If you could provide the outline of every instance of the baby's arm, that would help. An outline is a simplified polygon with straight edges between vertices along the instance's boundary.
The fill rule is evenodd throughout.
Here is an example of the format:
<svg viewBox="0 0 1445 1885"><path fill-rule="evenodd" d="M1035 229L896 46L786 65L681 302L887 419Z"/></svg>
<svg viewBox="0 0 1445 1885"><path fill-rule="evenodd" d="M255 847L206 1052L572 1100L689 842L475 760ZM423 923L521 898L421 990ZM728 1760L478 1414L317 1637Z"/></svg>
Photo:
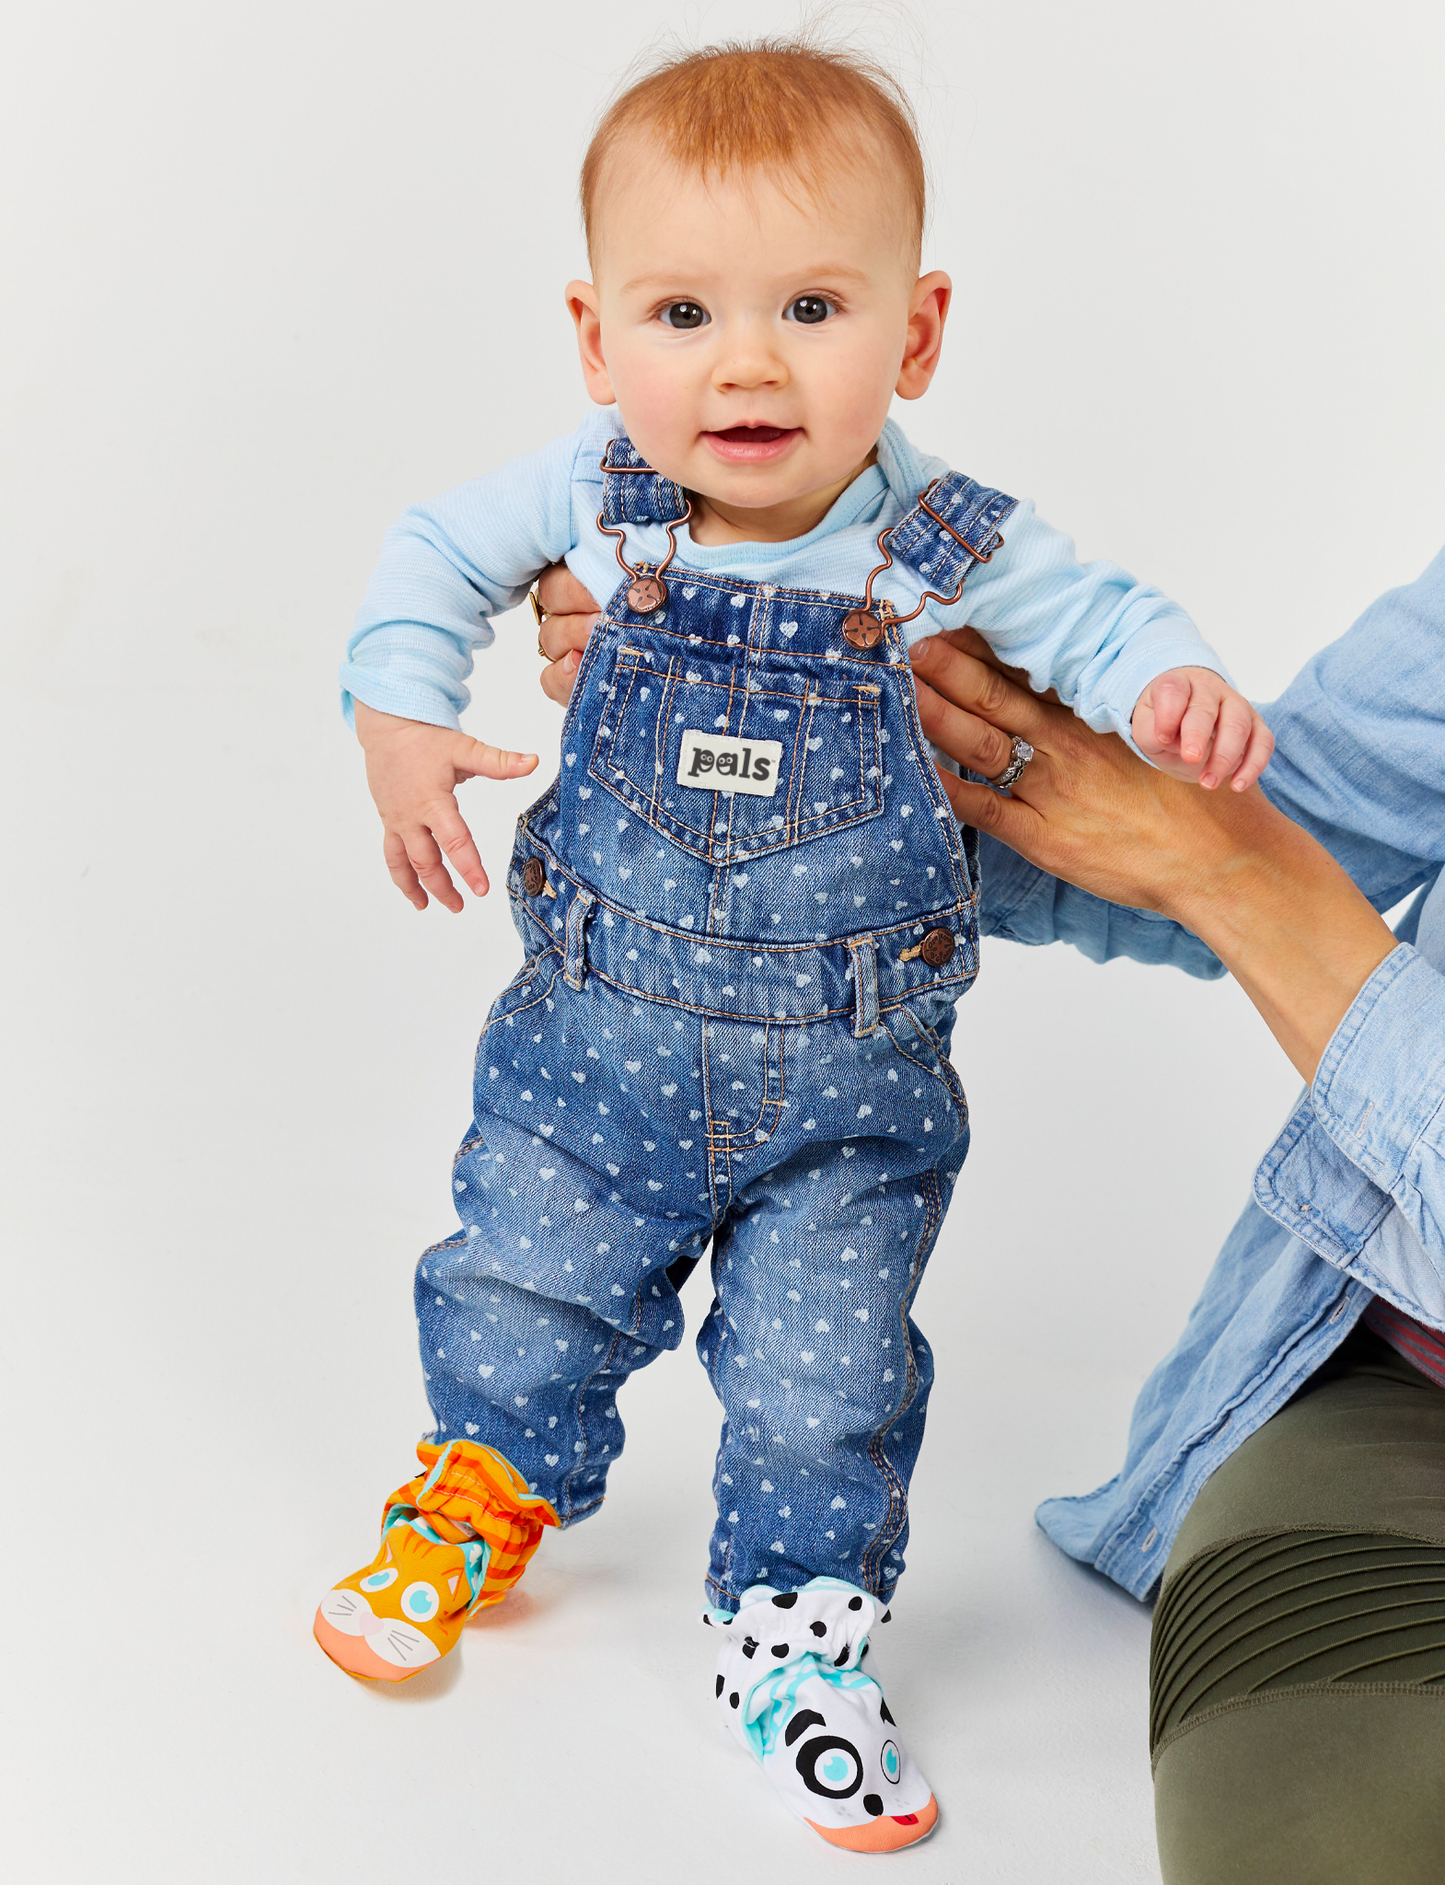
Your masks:
<svg viewBox="0 0 1445 1885"><path fill-rule="evenodd" d="M574 435L427 504L412 507L388 534L358 617L341 674L344 702L366 755L367 779L385 830L384 856L391 878L418 910L432 897L455 913L464 906L444 860L448 859L475 895L486 895L489 880L455 797L457 785L468 778L517 779L534 770L538 758L498 749L461 732L458 715L467 704L473 650L492 641L491 616L520 602L533 575L574 547L573 474L580 460L595 462L605 441L595 420Z"/></svg>
<svg viewBox="0 0 1445 1885"><path fill-rule="evenodd" d="M1180 605L1107 561L1079 563L1072 538L1046 524L1025 500L999 525L1004 540L989 564L972 568L957 606L937 615L943 627L973 626L1006 664L1024 669L1036 691L1051 690L1096 731L1111 730L1134 742L1145 757L1178 776L1213 784L1233 774L1237 789L1259 777L1273 746L1260 718L1230 684L1222 664Z"/></svg>
<svg viewBox="0 0 1445 1885"><path fill-rule="evenodd" d="M1268 763L1274 748L1274 737L1254 708L1216 672L1207 668L1181 667L1166 671L1143 689L1132 715L1132 732L1140 751L1160 769L1210 790L1229 778L1234 790L1240 793L1256 782Z"/></svg>

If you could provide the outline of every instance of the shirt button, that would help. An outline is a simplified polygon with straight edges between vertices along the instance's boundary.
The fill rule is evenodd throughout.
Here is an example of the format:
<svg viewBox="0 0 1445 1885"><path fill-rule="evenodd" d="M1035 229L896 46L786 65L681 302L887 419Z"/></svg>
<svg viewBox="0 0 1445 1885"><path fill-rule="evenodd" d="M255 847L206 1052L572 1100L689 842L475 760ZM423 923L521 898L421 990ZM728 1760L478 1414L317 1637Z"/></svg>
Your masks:
<svg viewBox="0 0 1445 1885"><path fill-rule="evenodd" d="M528 859L523 868L521 876L522 889L529 896L536 896L542 891L545 881L545 870L541 860L535 856Z"/></svg>
<svg viewBox="0 0 1445 1885"><path fill-rule="evenodd" d="M955 953L956 943L953 935L948 929L936 928L925 935L920 946L920 954L925 963L932 968L941 968L949 962Z"/></svg>

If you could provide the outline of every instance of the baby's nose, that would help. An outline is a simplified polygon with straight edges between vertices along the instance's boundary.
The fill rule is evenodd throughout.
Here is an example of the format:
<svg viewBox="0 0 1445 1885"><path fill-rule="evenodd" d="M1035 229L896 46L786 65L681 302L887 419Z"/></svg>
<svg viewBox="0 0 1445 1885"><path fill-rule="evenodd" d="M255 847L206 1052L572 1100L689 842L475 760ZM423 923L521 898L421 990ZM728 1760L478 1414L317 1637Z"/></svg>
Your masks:
<svg viewBox="0 0 1445 1885"><path fill-rule="evenodd" d="M786 364L779 355L765 345L743 342L729 350L718 362L713 372L713 385L719 390L753 391L763 387L778 388L786 385L790 378Z"/></svg>

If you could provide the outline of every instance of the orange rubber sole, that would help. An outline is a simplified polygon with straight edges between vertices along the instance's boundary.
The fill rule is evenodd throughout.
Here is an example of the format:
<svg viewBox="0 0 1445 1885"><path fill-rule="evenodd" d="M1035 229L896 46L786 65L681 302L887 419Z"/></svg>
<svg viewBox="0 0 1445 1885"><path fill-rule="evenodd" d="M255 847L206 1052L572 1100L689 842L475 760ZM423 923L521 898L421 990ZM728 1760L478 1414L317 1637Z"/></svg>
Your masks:
<svg viewBox="0 0 1445 1885"><path fill-rule="evenodd" d="M313 1635L329 1659L346 1673L362 1679L397 1683L405 1680L432 1666L429 1662L412 1669L404 1669L377 1656L364 1637L348 1635L339 1631L326 1620L318 1609L313 1625Z"/></svg>
<svg viewBox="0 0 1445 1885"><path fill-rule="evenodd" d="M900 1850L926 1839L935 1829L938 1819L937 1799L931 1795L926 1805L918 1814L903 1816L883 1815L864 1826L849 1828L826 1828L810 1820L806 1822L826 1841L839 1848L862 1853L880 1853Z"/></svg>

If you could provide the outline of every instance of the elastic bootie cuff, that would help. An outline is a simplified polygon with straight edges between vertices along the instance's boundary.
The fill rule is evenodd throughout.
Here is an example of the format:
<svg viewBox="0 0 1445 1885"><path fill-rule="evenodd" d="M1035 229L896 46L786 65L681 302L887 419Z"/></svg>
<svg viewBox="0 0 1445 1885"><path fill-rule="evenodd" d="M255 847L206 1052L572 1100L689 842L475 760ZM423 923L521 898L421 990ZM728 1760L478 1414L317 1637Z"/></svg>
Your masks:
<svg viewBox="0 0 1445 1885"><path fill-rule="evenodd" d="M397 1524L422 1522L442 1541L459 1544L475 1538L487 1546L485 1572L470 1608L484 1608L501 1601L518 1581L539 1544L545 1527L558 1525L556 1510L544 1499L531 1494L524 1479L497 1450L468 1441L453 1441L441 1446L423 1440L416 1449L424 1471L388 1497L383 1516L383 1532Z"/></svg>

